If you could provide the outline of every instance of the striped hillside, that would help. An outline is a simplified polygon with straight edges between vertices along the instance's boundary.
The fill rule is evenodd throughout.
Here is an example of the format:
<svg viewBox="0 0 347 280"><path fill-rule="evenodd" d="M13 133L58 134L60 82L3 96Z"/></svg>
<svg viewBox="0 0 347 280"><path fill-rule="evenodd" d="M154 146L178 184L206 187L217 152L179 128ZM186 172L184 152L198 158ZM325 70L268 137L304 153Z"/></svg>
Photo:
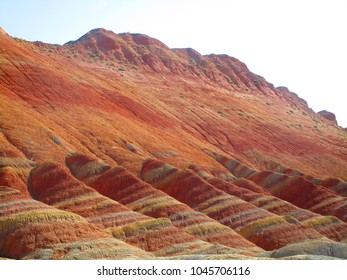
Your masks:
<svg viewBox="0 0 347 280"><path fill-rule="evenodd" d="M15 259L116 259L140 259L153 257L154 256L140 249L127 244L114 238L94 225L90 224L87 220L76 214L60 210L24 196L17 190L7 187L0 187L0 255L4 257Z"/></svg>
<svg viewBox="0 0 347 280"><path fill-rule="evenodd" d="M107 171L89 185L102 194L123 204L135 211L156 218L169 218L173 225L198 238L208 242L242 250L245 249L251 254L262 250L229 228L219 223L202 213L196 211L184 204L169 196L165 193L152 187L152 186L142 181L122 167L116 167ZM77 174L72 170L73 174Z"/></svg>
<svg viewBox="0 0 347 280"><path fill-rule="evenodd" d="M29 193L27 189L26 181L31 168L36 164L32 161L27 159L24 154L20 151L8 141L0 131L0 185L7 186L18 190L25 196L29 198L30 197Z"/></svg>
<svg viewBox="0 0 347 280"><path fill-rule="evenodd" d="M347 198L339 195L334 191L326 187L316 185L302 176L296 175L291 176L269 170L261 171L257 171L246 165L236 160L217 154L213 154L214 158L228 169L234 176L245 178L251 180L268 191L273 195L289 202L297 206L314 212L323 215L330 215L335 216L345 222L347 221Z"/></svg>
<svg viewBox="0 0 347 280"><path fill-rule="evenodd" d="M55 164L44 164L32 170L30 177L30 189L34 198L60 209L78 214L82 216L89 222L94 224L112 234L115 238L120 239L132 245L160 256L167 254L192 254L201 250L208 250L212 253L218 253L230 252L229 248L221 246L217 248L216 246L205 242L173 226L170 220L166 218L162 218L156 219L131 210L127 207L119 203L100 194L96 191L74 178L65 167Z"/></svg>
<svg viewBox="0 0 347 280"><path fill-rule="evenodd" d="M335 241L342 241L347 240L347 224L336 217L330 216L324 216L305 209L300 208L291 203L271 195L266 195L262 193L256 193L245 187L256 184L245 179L238 179L232 183L224 181L218 178L211 178L207 180L207 182L219 189L229 194L234 195L261 208L278 215L285 215L293 217L304 225L309 226L323 235ZM242 188L238 185L241 185L245 188Z"/></svg>
<svg viewBox="0 0 347 280"><path fill-rule="evenodd" d="M293 218L285 216L279 216L245 201L235 196L226 193L214 187L190 171L183 171L155 160L148 160L144 163L141 175L144 180L151 183L157 188L176 198L180 201L187 204L196 210L205 214L225 225L235 230L252 242L267 250L275 249L288 244L297 242L301 240L321 238L322 236L316 231L302 224Z"/></svg>
<svg viewBox="0 0 347 280"><path fill-rule="evenodd" d="M317 183L321 186L325 187L334 191L340 195L340 196L347 197L347 182L340 180L342 179L332 178L328 178L323 180L322 180Z"/></svg>

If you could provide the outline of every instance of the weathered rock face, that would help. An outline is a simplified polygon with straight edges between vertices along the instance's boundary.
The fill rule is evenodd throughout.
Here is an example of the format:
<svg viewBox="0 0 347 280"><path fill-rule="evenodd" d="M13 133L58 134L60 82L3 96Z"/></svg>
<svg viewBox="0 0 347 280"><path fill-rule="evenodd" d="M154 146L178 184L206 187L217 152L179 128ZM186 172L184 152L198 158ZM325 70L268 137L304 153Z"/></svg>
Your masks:
<svg viewBox="0 0 347 280"><path fill-rule="evenodd" d="M323 117L336 125L337 125L337 122L335 114L331 112L325 110L321 110L323 111L318 112L318 116L319 115Z"/></svg>
<svg viewBox="0 0 347 280"><path fill-rule="evenodd" d="M347 239L347 143L343 129L323 119L323 115L336 125L333 113L315 114L305 101L285 87L276 88L262 77L251 72L243 62L227 55L203 55L192 49L171 49L161 42L142 34L118 34L102 29L94 29L78 39L61 46L15 39L0 29L0 257L16 259L140 259L157 257L207 259L272 257L313 259L326 258L345 258L345 243Z"/></svg>

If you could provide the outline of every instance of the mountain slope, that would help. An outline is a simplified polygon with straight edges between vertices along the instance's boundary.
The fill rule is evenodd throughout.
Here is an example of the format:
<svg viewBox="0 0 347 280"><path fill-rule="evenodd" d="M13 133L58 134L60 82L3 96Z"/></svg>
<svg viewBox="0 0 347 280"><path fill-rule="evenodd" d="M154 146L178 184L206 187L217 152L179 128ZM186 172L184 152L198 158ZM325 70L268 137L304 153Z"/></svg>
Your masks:
<svg viewBox="0 0 347 280"><path fill-rule="evenodd" d="M123 246L134 248L134 257L199 255L203 258L214 258L272 256L261 252L313 241L321 242L319 246L329 246L333 241L345 246L346 240L347 132L334 121L312 111L305 101L284 87L276 88L262 77L251 72L243 62L227 55L202 55L192 49L171 49L158 40L142 34L118 33L99 28L61 46L12 38L5 31L0 31L0 177L1 193L18 192L21 201L34 201L43 208L73 215L83 222L84 228L98 228L101 238L113 238ZM13 258L40 258L42 250L53 249L53 257L66 258L65 253L54 255L56 248L63 248L71 240L65 240L63 245L54 242L28 251L15 253L8 249L0 251L0 257ZM111 206L107 209L95 208L93 203L102 201ZM135 216L133 220L122 220L117 212ZM80 252L75 258L89 258L88 253ZM37 219L43 229L48 222L44 219ZM37 232L36 223L31 230L29 222L28 233ZM117 255L101 255L100 258L117 258ZM11 223L4 220L4 230ZM106 221L97 224L96 217ZM155 244L164 234L167 238ZM6 214L2 219L13 219Z"/></svg>

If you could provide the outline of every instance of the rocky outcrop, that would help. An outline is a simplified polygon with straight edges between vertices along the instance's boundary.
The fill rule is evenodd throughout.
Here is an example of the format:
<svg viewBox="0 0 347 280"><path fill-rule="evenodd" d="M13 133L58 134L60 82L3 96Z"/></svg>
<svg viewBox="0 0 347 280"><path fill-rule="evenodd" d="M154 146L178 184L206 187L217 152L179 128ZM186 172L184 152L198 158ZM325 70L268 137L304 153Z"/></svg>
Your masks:
<svg viewBox="0 0 347 280"><path fill-rule="evenodd" d="M319 110L318 115L319 115L326 119L332 123L336 125L337 125L337 122L335 114L331 112L324 110L320 111Z"/></svg>

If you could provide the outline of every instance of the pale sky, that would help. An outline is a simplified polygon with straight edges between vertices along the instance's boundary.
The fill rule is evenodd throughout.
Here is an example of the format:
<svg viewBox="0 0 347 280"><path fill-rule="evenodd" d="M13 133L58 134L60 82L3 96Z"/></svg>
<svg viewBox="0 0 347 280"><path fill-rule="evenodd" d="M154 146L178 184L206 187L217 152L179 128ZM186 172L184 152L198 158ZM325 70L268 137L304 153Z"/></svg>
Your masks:
<svg viewBox="0 0 347 280"><path fill-rule="evenodd" d="M40 0L0 0L0 26L11 35L31 41L39 40L44 42L62 44L70 40L75 40L92 29L100 27L119 33L123 32L142 33L158 39L171 48L191 47L203 54L227 54L237 58L246 63L250 70L277 86L285 86L306 100L311 108L317 111L325 109L335 113L339 124L347 128L347 112L346 107L347 91L346 87L347 45L347 0L341 0L260 0L125 0L62 0L58 1Z"/></svg>

